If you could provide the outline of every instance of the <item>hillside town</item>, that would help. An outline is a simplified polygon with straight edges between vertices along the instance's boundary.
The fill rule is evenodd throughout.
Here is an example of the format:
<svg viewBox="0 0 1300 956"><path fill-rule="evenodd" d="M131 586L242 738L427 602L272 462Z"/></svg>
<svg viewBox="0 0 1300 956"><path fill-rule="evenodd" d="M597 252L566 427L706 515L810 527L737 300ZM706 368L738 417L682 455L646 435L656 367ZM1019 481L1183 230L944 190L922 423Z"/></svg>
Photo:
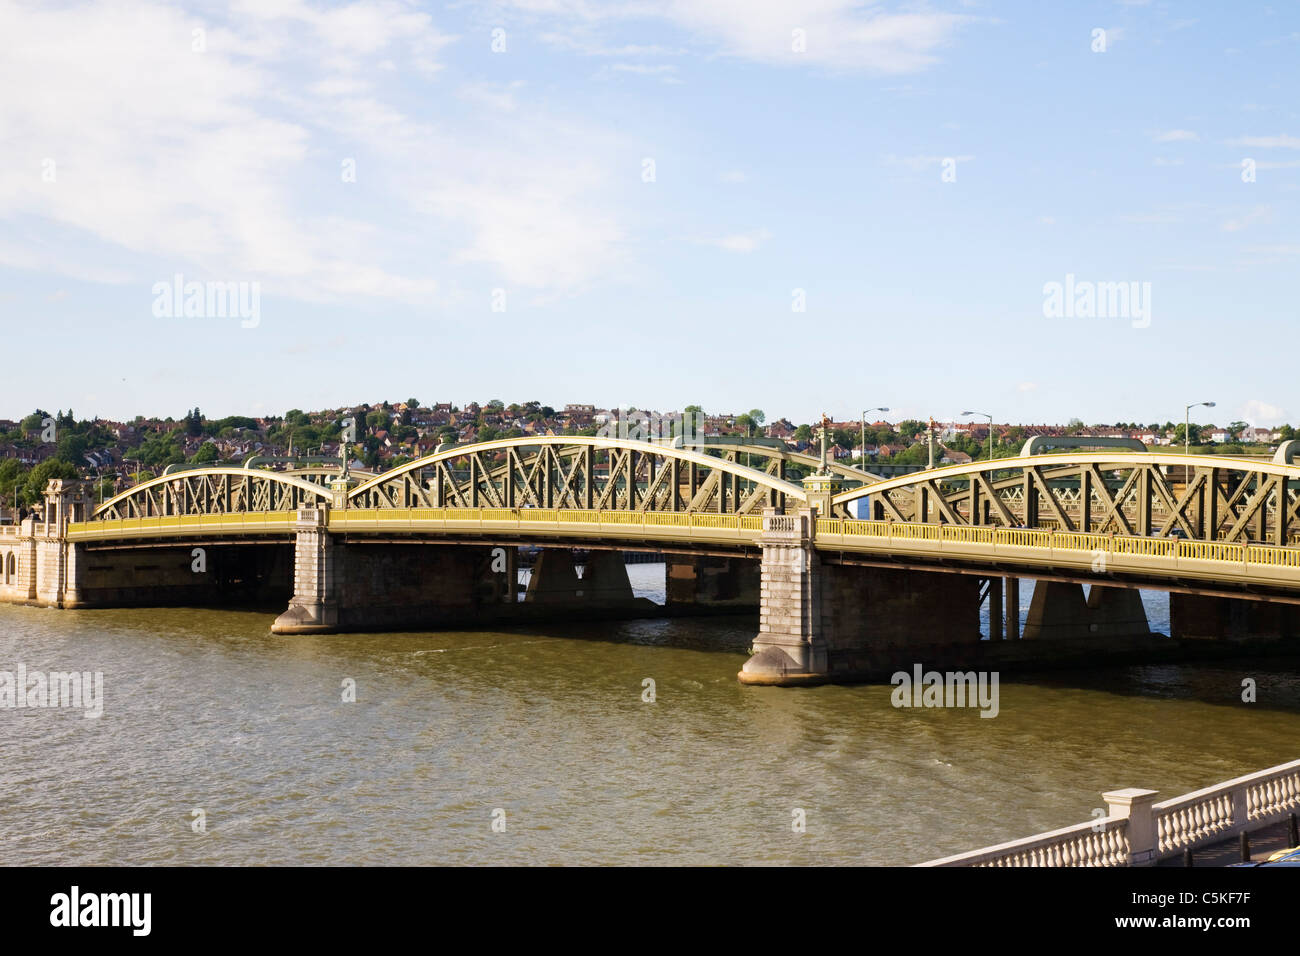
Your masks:
<svg viewBox="0 0 1300 956"><path fill-rule="evenodd" d="M15 498L20 509L35 504L49 478L84 478L96 481L100 494L113 494L174 464L246 464L250 459L339 460L346 437L350 468L381 472L451 445L530 436L597 435L628 435L628 423L688 423L697 437L731 436L782 443L794 451L821 454L821 422L796 424L786 417L770 420L761 409L716 414L693 404L671 412L569 403L559 409L533 401L508 404L500 400L426 403L410 398L307 412L293 408L280 416L208 418L196 407L179 418L77 419L71 409L52 413L39 409L18 420L0 420L0 520L11 520ZM1185 443L1183 423L1125 423L1084 425L1078 418L1064 424L1003 424L974 421L869 420L827 420L827 457L844 464L919 466L930 462L932 434L936 464L964 463L988 456L990 431L994 457L1013 455L1030 436L1077 436L1136 439L1151 448ZM1191 424L1186 441L1197 449L1225 453L1265 452L1296 434L1293 426L1259 427L1236 420L1227 424Z"/></svg>

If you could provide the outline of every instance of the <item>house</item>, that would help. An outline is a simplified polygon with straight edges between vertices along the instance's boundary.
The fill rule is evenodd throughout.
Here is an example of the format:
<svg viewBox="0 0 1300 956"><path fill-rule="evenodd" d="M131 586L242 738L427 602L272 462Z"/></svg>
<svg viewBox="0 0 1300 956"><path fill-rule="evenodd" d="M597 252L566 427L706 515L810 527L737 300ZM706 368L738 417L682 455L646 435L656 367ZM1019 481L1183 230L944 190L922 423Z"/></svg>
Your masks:
<svg viewBox="0 0 1300 956"><path fill-rule="evenodd" d="M795 426L787 419L783 418L768 425L766 431L767 437L783 440L787 440L794 434Z"/></svg>

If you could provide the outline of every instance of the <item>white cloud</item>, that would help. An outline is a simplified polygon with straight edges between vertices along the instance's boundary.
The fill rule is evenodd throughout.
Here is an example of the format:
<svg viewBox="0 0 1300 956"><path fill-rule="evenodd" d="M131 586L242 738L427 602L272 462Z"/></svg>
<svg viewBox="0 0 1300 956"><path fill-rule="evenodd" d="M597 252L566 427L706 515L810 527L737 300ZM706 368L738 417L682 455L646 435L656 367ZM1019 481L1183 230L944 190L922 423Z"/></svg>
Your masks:
<svg viewBox="0 0 1300 956"><path fill-rule="evenodd" d="M731 184L738 184L746 182L748 177L746 173L740 170L728 170L723 172L719 176L719 181Z"/></svg>
<svg viewBox="0 0 1300 956"><path fill-rule="evenodd" d="M427 303L447 293L439 275L459 263L480 263L503 280L549 290L581 288L617 260L623 232L594 155L608 161L610 142L598 131L539 107L516 109L524 91L518 83L442 86L439 55L453 38L437 30L429 15L396 0L357 0L340 8L294 0L238 0L227 21L218 7L204 8L204 19L149 0L128 6L94 0L49 7L0 0L0 127L14 144L0 173L0 223L32 222L112 255L74 258L115 264L76 271L79 278L148 284L177 270L201 278L261 280L264 293L318 301L363 297ZM0 263L71 276L66 248L9 242L0 245ZM54 183L41 180L46 158L58 164ZM342 163L355 161L356 183L344 182ZM204 29L202 52L192 49L196 24Z"/></svg>
<svg viewBox="0 0 1300 956"><path fill-rule="evenodd" d="M1182 129L1170 129L1172 130L1158 131L1151 134L1153 141L1159 143L1193 141L1199 141L1199 135L1193 131Z"/></svg>
<svg viewBox="0 0 1300 956"><path fill-rule="evenodd" d="M1272 212L1271 207L1264 205L1255 207L1243 214L1223 223L1222 230L1231 232L1240 231L1250 226L1263 222L1271 221Z"/></svg>
<svg viewBox="0 0 1300 956"><path fill-rule="evenodd" d="M957 155L953 156L925 155L898 156L894 154L888 154L881 158L884 165L897 166L904 166L915 170L940 165L946 160L951 159L958 163L973 161L976 157L972 155Z"/></svg>
<svg viewBox="0 0 1300 956"><path fill-rule="evenodd" d="M746 254L754 252L765 242L773 236L767 229L759 229L746 233L734 234L716 238L707 238L694 240L702 244L711 245L729 252Z"/></svg>
<svg viewBox="0 0 1300 956"><path fill-rule="evenodd" d="M1153 165L1159 167L1169 167L1180 166L1184 164L1184 160L1180 158L1169 159L1164 157L1155 157L1153 160Z"/></svg>
<svg viewBox="0 0 1300 956"><path fill-rule="evenodd" d="M1257 399L1252 399L1239 406L1240 420L1256 425L1279 425L1287 422L1291 418L1285 408L1274 404Z"/></svg>
<svg viewBox="0 0 1300 956"><path fill-rule="evenodd" d="M1246 136L1227 141L1228 145L1240 147L1265 148L1277 148L1300 149L1300 137L1283 134L1275 136Z"/></svg>
<svg viewBox="0 0 1300 956"><path fill-rule="evenodd" d="M1151 212L1147 213L1123 214L1118 217L1119 221L1134 224L1172 224L1181 222L1182 218L1170 212Z"/></svg>
<svg viewBox="0 0 1300 956"><path fill-rule="evenodd" d="M793 65L818 64L840 69L888 73L917 72L937 62L939 51L952 41L958 30L976 19L970 16L905 8L906 12L890 12L852 0L645 0L622 0L598 3L587 0L498 0L496 7L535 17L547 17L564 20L564 32L548 31L541 34L549 43L596 55L620 55L620 47L600 39L597 29L608 29L615 21L664 20L687 31L697 43L707 44L723 55L759 62ZM794 31L801 31L802 49Z"/></svg>

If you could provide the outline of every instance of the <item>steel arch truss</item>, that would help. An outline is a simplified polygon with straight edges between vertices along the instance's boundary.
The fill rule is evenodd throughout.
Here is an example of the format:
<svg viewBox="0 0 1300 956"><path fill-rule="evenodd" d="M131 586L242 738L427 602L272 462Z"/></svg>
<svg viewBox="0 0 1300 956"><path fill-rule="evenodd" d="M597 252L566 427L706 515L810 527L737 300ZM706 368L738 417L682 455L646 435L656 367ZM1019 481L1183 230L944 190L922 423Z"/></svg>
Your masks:
<svg viewBox="0 0 1300 956"><path fill-rule="evenodd" d="M785 479L779 459L767 462L763 470L736 462L737 453L717 455L650 442L599 437L547 436L486 442L447 449L368 480L349 492L349 508L389 509L419 507L527 507L601 511L748 514L805 500L803 488Z"/></svg>
<svg viewBox="0 0 1300 956"><path fill-rule="evenodd" d="M311 481L277 472L234 468L211 468L186 471L158 477L127 490L99 506L92 517L99 520L188 515L210 515L261 512L291 511L330 499L328 490Z"/></svg>
<svg viewBox="0 0 1300 956"><path fill-rule="evenodd" d="M866 496L870 503L869 518L896 522L1032 528L1142 536L1180 535L1195 541L1262 542L1281 546L1300 542L1300 465L1215 456L1095 454L1032 456L930 470L840 493L831 502L836 515L848 517L851 503Z"/></svg>

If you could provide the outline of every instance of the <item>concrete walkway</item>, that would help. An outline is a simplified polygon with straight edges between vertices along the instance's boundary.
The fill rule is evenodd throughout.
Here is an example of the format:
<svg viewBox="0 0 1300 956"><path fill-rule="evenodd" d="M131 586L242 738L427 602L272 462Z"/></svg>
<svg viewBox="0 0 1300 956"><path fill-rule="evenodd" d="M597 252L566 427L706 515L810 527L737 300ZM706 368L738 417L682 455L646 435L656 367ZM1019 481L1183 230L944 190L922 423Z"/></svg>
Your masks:
<svg viewBox="0 0 1300 956"><path fill-rule="evenodd" d="M1292 846L1288 838L1289 826L1287 819L1250 832L1249 841L1252 861L1260 862L1276 851ZM1239 837L1229 839L1194 850L1193 867L1222 867L1241 862ZM1157 865L1167 867L1181 867L1185 865L1182 855L1161 862Z"/></svg>

